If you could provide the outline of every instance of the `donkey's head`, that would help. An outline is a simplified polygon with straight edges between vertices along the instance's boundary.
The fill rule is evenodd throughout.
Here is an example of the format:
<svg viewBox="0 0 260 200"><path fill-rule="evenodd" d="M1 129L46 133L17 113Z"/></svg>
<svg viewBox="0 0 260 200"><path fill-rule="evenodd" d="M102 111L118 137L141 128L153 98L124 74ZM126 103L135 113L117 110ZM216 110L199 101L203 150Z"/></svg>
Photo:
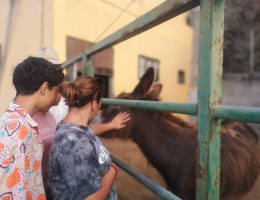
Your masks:
<svg viewBox="0 0 260 200"><path fill-rule="evenodd" d="M154 77L154 69L151 67L147 69L147 70L142 77L140 81L131 93L129 93L123 92L116 97L117 99L121 99L140 100L149 100L154 101L159 100L159 97L158 97L162 89L162 85L160 84L157 85L153 87L151 87L153 83Z"/></svg>
<svg viewBox="0 0 260 200"><path fill-rule="evenodd" d="M113 130L102 135L105 137L114 137L125 138L125 139L129 138L131 134L134 130L135 129L134 125L139 124L142 122L142 114L143 110L137 109L121 106L108 106L102 110L101 115L101 120L105 123L110 121L120 112L127 112L131 115L131 120L127 122L125 127L123 129L119 130ZM132 92L130 93L123 92L116 97L116 99L140 100L145 100L158 101L159 99L159 95L162 89L162 85L160 84L154 85L156 86L151 87L154 79L154 69L152 68L148 68L148 69L142 77L140 81Z"/></svg>

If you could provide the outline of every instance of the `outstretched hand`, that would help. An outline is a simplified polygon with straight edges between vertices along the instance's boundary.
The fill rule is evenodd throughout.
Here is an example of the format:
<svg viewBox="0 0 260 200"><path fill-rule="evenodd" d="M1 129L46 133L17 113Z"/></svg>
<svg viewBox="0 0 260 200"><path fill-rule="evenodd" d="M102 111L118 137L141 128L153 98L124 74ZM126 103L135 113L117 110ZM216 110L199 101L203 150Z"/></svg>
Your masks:
<svg viewBox="0 0 260 200"><path fill-rule="evenodd" d="M126 112L121 112L115 116L111 121L107 123L97 124L91 124L92 129L96 135L98 135L102 134L107 131L114 130L112 129L117 130L122 128L125 127L125 123L131 119L130 116L130 114Z"/></svg>
<svg viewBox="0 0 260 200"><path fill-rule="evenodd" d="M129 113L125 112L121 112L115 116L110 123L111 123L111 124L114 130L115 129L120 129L124 127L125 127L125 123L131 119Z"/></svg>

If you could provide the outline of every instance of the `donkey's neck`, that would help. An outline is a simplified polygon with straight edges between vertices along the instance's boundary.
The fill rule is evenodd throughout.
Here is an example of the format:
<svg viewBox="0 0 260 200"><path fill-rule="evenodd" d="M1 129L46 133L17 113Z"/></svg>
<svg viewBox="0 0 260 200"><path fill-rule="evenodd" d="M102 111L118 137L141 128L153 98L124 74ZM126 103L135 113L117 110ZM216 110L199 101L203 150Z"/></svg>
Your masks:
<svg viewBox="0 0 260 200"><path fill-rule="evenodd" d="M196 137L196 126L181 119L170 114L166 113L154 112L155 111L147 112L146 111L141 114L140 113L135 116L136 121L132 131L132 139L137 143L141 145L147 143L151 145L154 145L153 141L157 141L157 143L165 140L169 141L170 140L175 140L174 145L175 143L177 146L176 140L181 140L182 146L185 142L189 143L189 138L193 138ZM141 121L143 123L137 123Z"/></svg>
<svg viewBox="0 0 260 200"><path fill-rule="evenodd" d="M133 128L132 133L133 133L132 138L138 145L148 160L161 174L164 178L168 186L172 186L171 189L177 193L181 191L184 184L185 177L188 176L191 170L196 150L196 131L195 127L180 119L175 117L167 116L162 116L161 113L155 112L150 112L148 117L140 116L138 117L142 117L136 120L142 120L142 124L135 122L136 126ZM143 120L147 119L147 121Z"/></svg>

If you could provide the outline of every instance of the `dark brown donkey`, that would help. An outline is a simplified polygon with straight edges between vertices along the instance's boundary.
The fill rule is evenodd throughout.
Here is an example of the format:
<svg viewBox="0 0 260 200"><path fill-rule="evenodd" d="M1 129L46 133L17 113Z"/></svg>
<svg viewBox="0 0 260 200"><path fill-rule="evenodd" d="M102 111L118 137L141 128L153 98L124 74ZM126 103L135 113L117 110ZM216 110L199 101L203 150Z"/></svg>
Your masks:
<svg viewBox="0 0 260 200"><path fill-rule="evenodd" d="M109 106L103 110L101 116L103 122L110 121L118 112L126 111L131 114L131 119L123 129L115 131L111 131L103 134L103 137L113 138L114 137L125 139L131 138L140 148L151 164L157 169L164 179L170 190L175 194L184 199L195 199L195 187L196 183L195 170L195 166L197 129L196 126L170 114L165 112L147 110L143 110L125 107L113 106ZM237 199L242 195L248 192L253 185L259 173L259 153L257 149L257 136L251 128L244 123L238 122L227 122L222 125L221 145L221 199ZM158 84L150 89L153 82L154 74L154 70L150 67L143 76L140 82L135 88L132 93L121 93L116 99L146 100L159 101L159 95L162 89L162 85Z"/></svg>

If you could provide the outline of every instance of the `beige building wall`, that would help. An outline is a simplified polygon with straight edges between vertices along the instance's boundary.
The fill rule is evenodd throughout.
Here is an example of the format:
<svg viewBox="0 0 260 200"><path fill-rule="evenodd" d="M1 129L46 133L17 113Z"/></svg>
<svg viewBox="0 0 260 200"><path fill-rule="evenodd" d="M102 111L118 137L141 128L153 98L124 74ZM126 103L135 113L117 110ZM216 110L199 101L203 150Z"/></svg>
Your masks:
<svg viewBox="0 0 260 200"><path fill-rule="evenodd" d="M148 31L117 45L113 46L114 52L114 91L116 95L123 91L130 92L138 81L138 56L141 55L157 59L160 61L160 78L159 82L163 83L164 87L162 94L162 100L170 102L187 102L188 100L190 62L191 62L192 29L186 23L187 13L185 13ZM101 0L95 1L83 0L79 1L71 0L57 0L55 3L55 31L54 46L60 53L62 59L66 60L66 35L95 43L103 39L147 12L163 2L163 0L143 1L145 0L132 1L120 0L115 2L111 0ZM184 70L186 81L184 85L177 84L177 74L178 70ZM122 11L128 6L127 10L122 15Z"/></svg>
<svg viewBox="0 0 260 200"><path fill-rule="evenodd" d="M38 49L39 49L45 46L53 46L53 5L52 0L33 0L14 1L13 13L12 18L10 32L6 33L10 4L11 0L0 0L0 44L2 47L2 53L3 55L6 43L8 46L6 53L6 58L4 63L4 68L1 72L0 77L0 113L4 112L4 111L8 104L12 101L15 96L15 90L12 84L12 75L14 67L20 62L24 59L28 57L29 55L36 56ZM9 40L7 41L5 40L8 33Z"/></svg>
<svg viewBox="0 0 260 200"><path fill-rule="evenodd" d="M118 0L116 1L110 0L24 0L22 1L16 1L14 12L7 59L0 85L0 112L2 113L9 102L11 102L15 94L12 84L12 71L16 64L30 55L36 55L38 49L46 46L53 47L57 52L61 61L67 60L66 47L66 37L69 36L90 42L96 43L144 14L164 1L162 0L152 0L147 1L143 0L134 1ZM162 100L168 102L187 102L188 100L190 62L191 62L192 29L186 23L187 13L177 17L124 42L113 46L114 54L114 91L115 95L122 91L130 92L138 81L138 56L141 55L153 58L159 60L160 64L159 69L159 82L163 83ZM6 30L6 24L8 13L9 0L0 0L0 26L1 30ZM184 70L186 82L182 85L177 83L177 74L178 70ZM4 43L5 35L5 31L1 31L0 36L0 45Z"/></svg>

